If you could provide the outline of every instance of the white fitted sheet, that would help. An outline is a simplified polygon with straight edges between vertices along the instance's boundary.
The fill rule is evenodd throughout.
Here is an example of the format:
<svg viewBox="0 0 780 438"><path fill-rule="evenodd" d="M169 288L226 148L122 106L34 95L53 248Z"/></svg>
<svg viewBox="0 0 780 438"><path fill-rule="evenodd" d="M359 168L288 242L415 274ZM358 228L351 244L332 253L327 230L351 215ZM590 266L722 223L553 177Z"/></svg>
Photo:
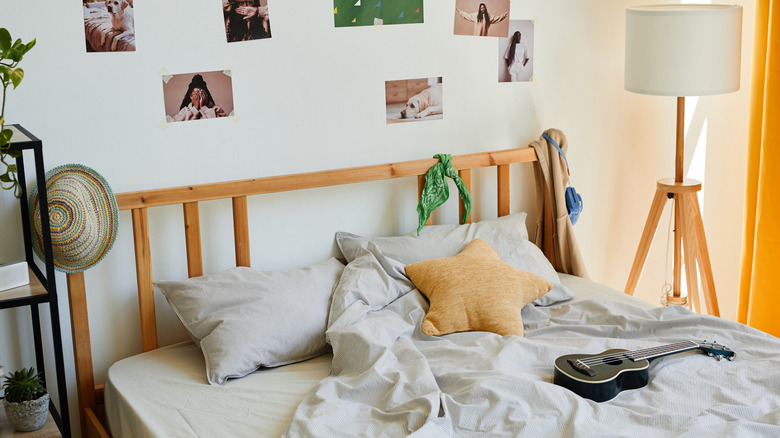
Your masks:
<svg viewBox="0 0 780 438"><path fill-rule="evenodd" d="M204 357L199 349L191 340L140 354L117 362L109 369L105 387L105 405L111 433L114 438L179 437L279 437L283 432L304 395L331 371L331 355L327 354L304 362L258 371L240 379L232 380L223 386L210 385L206 378Z"/></svg>
<svg viewBox="0 0 780 438"><path fill-rule="evenodd" d="M113 438L182 437L279 437L285 430L301 400L322 379L330 374L332 355L328 354L303 362L271 369L261 370L240 379L231 380L224 386L209 385L205 373L205 363L201 351L190 340L134 356L117 362L109 369L105 387L105 407ZM619 301L647 309L654 306L603 285L572 276L560 274L561 282L576 295L575 300L593 298Z"/></svg>

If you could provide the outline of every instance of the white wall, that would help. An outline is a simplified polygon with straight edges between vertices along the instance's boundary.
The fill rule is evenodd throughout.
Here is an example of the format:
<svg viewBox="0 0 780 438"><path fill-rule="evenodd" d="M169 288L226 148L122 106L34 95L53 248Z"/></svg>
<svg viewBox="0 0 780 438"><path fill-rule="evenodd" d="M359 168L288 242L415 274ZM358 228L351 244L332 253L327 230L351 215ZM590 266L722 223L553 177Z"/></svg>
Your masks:
<svg viewBox="0 0 780 438"><path fill-rule="evenodd" d="M47 0L35 6L20 0L2 0L3 24L15 38L39 40L22 64L27 74L19 89L9 92L6 120L19 123L44 140L46 169L65 163L83 163L101 172L117 192L424 158L437 153L459 154L524 146L547 128L558 127L568 134L574 184L585 200L585 210L575 229L592 278L622 291L658 179L673 175L675 100L634 94L623 91L624 9L637 1L513 0L511 19L535 19L535 83L497 84L497 40L453 35L454 0L426 1L424 24L334 30L331 2L269 0L273 39L225 44L219 2L136 1L137 53L85 54L81 8L71 2ZM250 200L253 266L260 268L285 268L315 262L333 253L333 231L344 230L370 235L407 232L415 226L415 181L396 181L264 197ZM703 98L689 108L694 133L688 135L686 166L702 157L707 171L694 176L704 180L703 214L723 317L735 318L742 217L749 74L753 5L745 1L741 92ZM139 350L130 214L122 213L119 241L106 260L86 274L97 382L101 382L110 363ZM232 69L237 121L225 119L180 123L161 128L163 105L161 69L176 73ZM384 124L384 80L444 76L446 106L444 120L397 125ZM155 278L186 277L181 212L177 207L151 212ZM0 310L0 359L9 370L34 364L28 310ZM204 239L204 262L209 272L234 264L226 202L211 202L201 206L203 230L217 230ZM17 202L6 192L0 194L0 262L23 258ZM636 295L657 305L664 277L665 227L661 227ZM493 174L487 171L475 177L476 219L495 216ZM514 205L536 215L530 168L514 170ZM162 344L186 337L163 301L157 301ZM76 408L70 337L66 327L65 343L72 411ZM456 207L450 202L439 219L454 223ZM69 323L66 299L59 306L64 323ZM64 275L57 279L64 298Z"/></svg>

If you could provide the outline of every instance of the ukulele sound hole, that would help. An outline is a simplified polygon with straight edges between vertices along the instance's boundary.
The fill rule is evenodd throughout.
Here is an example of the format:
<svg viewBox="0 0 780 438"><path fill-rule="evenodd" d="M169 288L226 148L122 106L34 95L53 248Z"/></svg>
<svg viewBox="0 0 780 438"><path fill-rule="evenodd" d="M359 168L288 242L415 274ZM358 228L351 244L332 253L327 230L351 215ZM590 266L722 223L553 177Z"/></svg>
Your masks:
<svg viewBox="0 0 780 438"><path fill-rule="evenodd" d="M623 361L618 358L607 358L602 361L606 364L615 366L616 365L620 365Z"/></svg>

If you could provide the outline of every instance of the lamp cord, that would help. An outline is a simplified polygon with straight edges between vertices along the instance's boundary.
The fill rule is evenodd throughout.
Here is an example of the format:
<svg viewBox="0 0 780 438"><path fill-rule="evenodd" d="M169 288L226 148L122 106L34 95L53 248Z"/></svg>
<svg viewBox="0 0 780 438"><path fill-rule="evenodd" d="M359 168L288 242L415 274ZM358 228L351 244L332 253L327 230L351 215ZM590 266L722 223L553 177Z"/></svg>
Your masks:
<svg viewBox="0 0 780 438"><path fill-rule="evenodd" d="M672 237L673 220L674 214L675 204L673 201L670 208L669 223L667 235L666 246L665 271L664 278L664 284L661 286L662 292L660 299L662 306L668 306L668 296L670 292L673 292L673 285L669 283L669 264L670 244Z"/></svg>

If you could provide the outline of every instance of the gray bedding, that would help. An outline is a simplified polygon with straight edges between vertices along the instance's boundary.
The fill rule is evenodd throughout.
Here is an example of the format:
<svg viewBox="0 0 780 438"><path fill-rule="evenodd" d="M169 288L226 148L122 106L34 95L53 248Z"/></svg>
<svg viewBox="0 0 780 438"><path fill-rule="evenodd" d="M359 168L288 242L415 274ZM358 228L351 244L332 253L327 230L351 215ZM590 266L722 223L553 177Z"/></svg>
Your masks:
<svg viewBox="0 0 780 438"><path fill-rule="evenodd" d="M297 437L370 436L461 437L481 436L558 437L621 437L702 436L715 433L729 437L779 437L780 429L780 340L757 330L719 318L697 315L681 307L644 308L632 305L629 300L578 299L545 307L528 305L522 310L526 337L502 336L483 332L457 333L439 337L424 336L419 328L428 306L424 297L404 277L388 275L372 252L365 251L347 267L334 293L327 337L333 348L333 372L303 398L284 436ZM688 339L719 341L737 353L735 361L718 361L695 351L653 360L649 370L649 383L645 388L622 393L612 400L596 404L552 383L554 358L568 353L597 353L610 348L641 349Z"/></svg>

